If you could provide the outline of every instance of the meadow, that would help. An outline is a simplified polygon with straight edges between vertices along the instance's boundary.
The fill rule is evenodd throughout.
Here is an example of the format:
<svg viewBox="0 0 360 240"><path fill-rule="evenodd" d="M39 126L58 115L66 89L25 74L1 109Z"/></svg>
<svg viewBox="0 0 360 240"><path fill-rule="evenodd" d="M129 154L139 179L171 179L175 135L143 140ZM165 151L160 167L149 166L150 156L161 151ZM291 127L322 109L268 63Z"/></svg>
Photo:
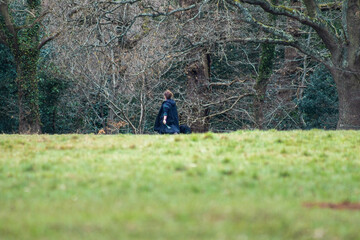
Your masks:
<svg viewBox="0 0 360 240"><path fill-rule="evenodd" d="M154 135L0 135L0 240L37 239L103 239L190 240L194 239L215 240L268 240L293 239L360 240L360 211L355 209L337 209L306 206L310 203L360 203L360 131L328 131L314 130L309 131L241 131L225 134L214 133L164 136Z"/></svg>

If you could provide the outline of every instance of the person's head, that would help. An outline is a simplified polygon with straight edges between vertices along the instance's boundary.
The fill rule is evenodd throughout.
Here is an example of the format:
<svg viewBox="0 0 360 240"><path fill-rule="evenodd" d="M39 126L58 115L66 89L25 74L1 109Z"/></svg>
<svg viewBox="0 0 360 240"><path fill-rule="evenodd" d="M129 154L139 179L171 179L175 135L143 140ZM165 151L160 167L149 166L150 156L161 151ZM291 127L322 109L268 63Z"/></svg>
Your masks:
<svg viewBox="0 0 360 240"><path fill-rule="evenodd" d="M173 97L173 93L169 90L167 90L164 92L164 96L166 100L168 100L172 98Z"/></svg>

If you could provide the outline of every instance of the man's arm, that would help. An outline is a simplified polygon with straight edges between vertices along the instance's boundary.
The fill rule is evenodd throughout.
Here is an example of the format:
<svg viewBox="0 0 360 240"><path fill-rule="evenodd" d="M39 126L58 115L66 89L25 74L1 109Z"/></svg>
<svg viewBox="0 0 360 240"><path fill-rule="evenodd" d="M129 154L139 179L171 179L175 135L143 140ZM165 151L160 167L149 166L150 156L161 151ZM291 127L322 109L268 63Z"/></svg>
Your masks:
<svg viewBox="0 0 360 240"><path fill-rule="evenodd" d="M170 105L166 102L165 102L163 107L164 115L163 113L164 117L163 122L165 125L166 123L168 112L170 109Z"/></svg>

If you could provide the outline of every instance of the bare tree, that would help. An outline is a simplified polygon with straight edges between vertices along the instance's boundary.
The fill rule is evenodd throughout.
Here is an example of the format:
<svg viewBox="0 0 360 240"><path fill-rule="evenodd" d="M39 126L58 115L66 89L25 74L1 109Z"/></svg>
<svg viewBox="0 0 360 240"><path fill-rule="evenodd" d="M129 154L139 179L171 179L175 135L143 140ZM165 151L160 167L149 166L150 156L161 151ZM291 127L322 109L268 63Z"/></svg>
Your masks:
<svg viewBox="0 0 360 240"><path fill-rule="evenodd" d="M328 7L321 6L314 0L303 0L306 12L301 9L296 9L279 5L274 5L266 0L250 0L232 1L228 0L227 2L237 9L247 22L273 35L273 37L265 39L268 42L279 43L296 48L303 53L323 63L330 71L336 83L339 97L339 114L338 129L360 129L360 123L360 85L359 80L360 74L358 70L359 66L359 47L360 47L358 26L360 21L357 14L360 10L360 3L357 1L349 0L343 1L341 9L341 18L335 23L342 26L339 28L326 19L325 13L320 10L338 9L339 4L328 5ZM291 35L286 28L280 28L261 23L263 22L254 16L249 9L246 4L258 6L266 12L298 21L301 25L309 27L315 31L321 44L314 43L309 46L305 46L303 37ZM258 41L260 39L253 39Z"/></svg>

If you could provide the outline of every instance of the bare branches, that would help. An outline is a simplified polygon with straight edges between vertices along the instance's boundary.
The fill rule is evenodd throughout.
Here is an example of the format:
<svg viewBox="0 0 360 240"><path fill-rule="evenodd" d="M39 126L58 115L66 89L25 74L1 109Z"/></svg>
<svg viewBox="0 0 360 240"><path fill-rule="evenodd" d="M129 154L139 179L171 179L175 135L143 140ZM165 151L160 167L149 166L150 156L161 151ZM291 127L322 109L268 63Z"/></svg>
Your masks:
<svg viewBox="0 0 360 240"><path fill-rule="evenodd" d="M323 63L325 66L329 67L333 67L334 65L328 57L320 55L319 53L310 46L306 46L305 44L298 42L289 45L297 49L306 55L307 55L313 58L319 62Z"/></svg>
<svg viewBox="0 0 360 240"><path fill-rule="evenodd" d="M273 5L267 0L241 0L241 2L259 6L265 11L272 14L285 16L296 20L305 25L312 27L318 34L327 48L328 48L331 53L334 53L340 49L340 41L338 37L332 27L329 27L328 23L319 17L313 18L302 13L294 9L289 9L283 6L279 6ZM234 4L241 5L237 1L231 0L227 0Z"/></svg>
<svg viewBox="0 0 360 240"><path fill-rule="evenodd" d="M221 104L229 101L236 100L238 101L239 100L244 97L254 95L252 94L243 94L245 95L236 96L232 96L225 99L219 100L219 101L206 104L201 105L204 107L209 107L215 105ZM229 110L231 110L230 108Z"/></svg>
<svg viewBox="0 0 360 240"><path fill-rule="evenodd" d="M219 43L228 43L232 42L243 43L263 43L276 44L293 47L299 50L303 53L307 55L312 57L318 61L321 62L327 66L332 66L332 64L329 60L329 59L324 56L322 56L310 47L305 45L300 42L293 39L291 40L287 40L272 38L235 38L233 39L229 39L221 41L221 40L216 42Z"/></svg>
<svg viewBox="0 0 360 240"><path fill-rule="evenodd" d="M150 131L154 113L158 110L161 94L164 88L171 88L176 95L182 122L189 124L201 121L210 122L212 130L217 130L219 126L229 125L228 129L244 128L252 120L253 108L251 98L255 95L253 89L258 67L259 44L247 43L268 43L293 47L310 56L329 65L330 54L321 41L312 36L310 45L304 44L309 27L295 27L290 30L284 17L280 17L276 24L268 23L267 14L258 7L254 8L236 1L220 1L222 5L218 5L211 1L200 0L187 2L194 5L182 5L178 8L174 7L173 2L160 0L148 1L100 1L95 2L90 0L70 1L62 15L68 25L55 46L58 52L56 59L65 71L71 71L73 80L87 78L79 87L84 89L89 98L87 104L92 105L103 125L111 119L116 121L123 120L128 123L128 130L137 133ZM202 98L196 96L190 100L187 89L189 80L187 73L196 76L204 76L204 84L199 84L200 94L207 95ZM275 95L279 88L275 82L271 87L271 94L265 96L268 106L273 107L270 98ZM211 69L203 64L205 55L210 55ZM283 56L277 54L276 67L281 67ZM302 13L305 9L298 7L301 17L313 21L310 17ZM277 82L277 75L283 74L275 71L271 81ZM43 40L40 47L53 39L52 37ZM279 46L275 51L283 51L284 47ZM59 29L58 24L47 29ZM240 108L249 110L248 116ZM93 124L94 130L100 125L96 119L97 125ZM87 116L91 125L91 116ZM189 115L197 117L189 119ZM245 82L241 79L251 79ZM208 111L203 113L198 109ZM273 6L278 12L277 6Z"/></svg>
<svg viewBox="0 0 360 240"><path fill-rule="evenodd" d="M293 46L297 43L296 42L294 39L288 40L272 38L254 38L250 37L248 38L232 38L224 40L220 40L216 42L219 43L228 43L232 42L243 43L263 43L278 44L288 46Z"/></svg>
<svg viewBox="0 0 360 240"><path fill-rule="evenodd" d="M97 3L101 3L116 4L132 4L142 1L140 0L134 0L120 1L112 0L114 1L110 0L109 0L107 1L100 1Z"/></svg>
<svg viewBox="0 0 360 240"><path fill-rule="evenodd" d="M227 87L231 86L236 83L243 83L246 81L244 80L236 79L230 82L212 82L207 85L210 87L216 86L219 87L227 86Z"/></svg>
<svg viewBox="0 0 360 240"><path fill-rule="evenodd" d="M156 11L153 13L142 13L137 16L140 17L152 17L167 16L174 15L175 13L187 11L193 9L198 5L194 4L187 7L181 8L179 8L175 9L169 12L160 12Z"/></svg>
<svg viewBox="0 0 360 240"><path fill-rule="evenodd" d="M127 114L125 113L123 109L119 108L119 106L117 105L112 101L111 100L108 96L107 94L102 94L109 102L112 107L113 108L120 112L122 114L126 121L132 129L135 132L133 133L137 133L137 129L130 119L129 118Z"/></svg>
<svg viewBox="0 0 360 240"><path fill-rule="evenodd" d="M244 16L244 20L248 23L252 24L254 26L259 27L265 31L271 34L280 38L288 40L293 41L293 37L291 35L284 31L271 26L269 26L261 22L254 18L247 8L244 7L241 3L234 1L232 1L228 2L232 5L237 7L241 12Z"/></svg>
<svg viewBox="0 0 360 240"><path fill-rule="evenodd" d="M322 62L328 66L332 65L328 57L321 56L321 55L309 47L304 45L300 41L296 40L293 36L283 30L273 27L264 24L254 18L248 10L241 4L233 1L229 4L235 5L244 15L246 23L247 22L262 29L278 38L241 38L235 39L237 38L225 40L225 42L242 42L244 43L249 42L266 43L279 44L287 46L291 46L312 57L321 62Z"/></svg>
<svg viewBox="0 0 360 240"><path fill-rule="evenodd" d="M240 100L248 96L252 96L255 94L251 93L245 93L247 94L240 95L236 97L236 99L232 105L228 108L219 112L217 112L213 114L206 116L206 118L210 118L220 115L224 114L232 110ZM208 105L212 105L217 103L212 103L214 104L206 104ZM234 99L232 98L228 100Z"/></svg>
<svg viewBox="0 0 360 240"><path fill-rule="evenodd" d="M317 52L310 47L312 46L307 46L300 42L295 40L289 41L280 39L270 38L233 38L235 39L230 39L221 41L221 40L216 42L219 43L228 43L232 42L243 43L263 43L276 44L293 47L297 49L301 52L307 55L324 64L329 67L332 67L333 65L329 58L326 57L321 55Z"/></svg>
<svg viewBox="0 0 360 240"><path fill-rule="evenodd" d="M342 2L332 2L334 3L330 3L320 4L318 5L320 10L323 11L339 10L343 9L342 8Z"/></svg>

